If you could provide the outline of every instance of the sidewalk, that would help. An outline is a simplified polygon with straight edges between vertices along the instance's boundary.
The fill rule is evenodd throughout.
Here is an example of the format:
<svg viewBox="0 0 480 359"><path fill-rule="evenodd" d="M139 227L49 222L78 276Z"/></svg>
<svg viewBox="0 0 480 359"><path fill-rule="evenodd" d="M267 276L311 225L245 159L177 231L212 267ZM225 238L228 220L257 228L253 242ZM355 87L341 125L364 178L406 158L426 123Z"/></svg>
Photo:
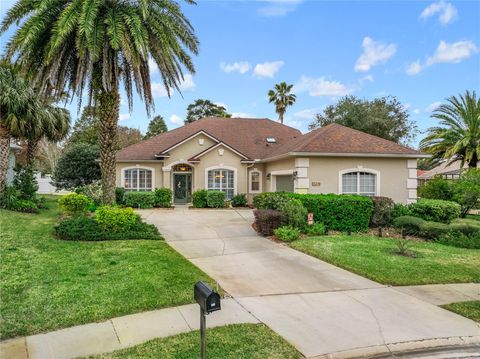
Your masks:
<svg viewBox="0 0 480 359"><path fill-rule="evenodd" d="M116 318L103 322L86 324L43 334L7 340L0 343L0 358L5 359L67 359L108 352L136 345L155 338L170 336L199 329L199 308L197 304L191 304L182 306L134 314ZM229 324L252 323L260 323L233 299L224 299L221 304L223 310L211 314L207 318L207 327L223 326Z"/></svg>

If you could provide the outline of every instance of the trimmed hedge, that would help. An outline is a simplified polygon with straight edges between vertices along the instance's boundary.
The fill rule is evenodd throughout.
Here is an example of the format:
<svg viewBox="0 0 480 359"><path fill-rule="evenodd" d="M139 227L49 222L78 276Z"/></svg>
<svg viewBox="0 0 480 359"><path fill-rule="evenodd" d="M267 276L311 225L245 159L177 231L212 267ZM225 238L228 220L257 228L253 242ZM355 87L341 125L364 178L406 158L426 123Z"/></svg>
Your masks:
<svg viewBox="0 0 480 359"><path fill-rule="evenodd" d="M87 195L75 193L71 193L61 197L58 201L60 208L65 212L72 215L78 215L86 212L89 207L94 203Z"/></svg>
<svg viewBox="0 0 480 359"><path fill-rule="evenodd" d="M372 212L372 200L368 197L353 195L319 194L288 194L289 197L300 200L309 213L313 213L314 221L324 224L328 230L334 230L346 232L349 231L355 232L362 231L367 231L369 225Z"/></svg>
<svg viewBox="0 0 480 359"><path fill-rule="evenodd" d="M420 225L420 236L421 236L428 239L435 240L444 235L450 232L451 232L451 227L449 225L442 223L438 222L426 221Z"/></svg>
<svg viewBox="0 0 480 359"><path fill-rule="evenodd" d="M289 194L282 192L265 192L254 196L253 201L254 206L258 209L270 209L277 210L284 205L290 200Z"/></svg>
<svg viewBox="0 0 480 359"><path fill-rule="evenodd" d="M257 232L264 236L269 236L273 235L275 229L279 228L282 224L283 216L282 212L276 210L266 209L258 209L254 211L255 222L254 222Z"/></svg>
<svg viewBox="0 0 480 359"><path fill-rule="evenodd" d="M88 241L119 240L132 240L139 239L158 240L162 238L157 229L154 225L147 224L143 222L138 222L127 231L118 232L106 231L102 227L97 221L92 218L85 216L79 216L66 219L61 222L55 227L55 231L58 237L63 240Z"/></svg>
<svg viewBox="0 0 480 359"><path fill-rule="evenodd" d="M130 191L125 193L125 202L126 206L137 208L150 208L154 207L156 199L155 192L147 191L143 192L139 191Z"/></svg>
<svg viewBox="0 0 480 359"><path fill-rule="evenodd" d="M125 203L125 195L126 191L125 188L121 187L117 187L116 189L115 187L115 198L116 204L120 205L124 205Z"/></svg>
<svg viewBox="0 0 480 359"><path fill-rule="evenodd" d="M114 207L106 206L102 206L97 209L95 213L95 220L97 221L104 231L113 232L125 232L131 230L136 224L140 222L140 218L134 211L131 207L123 208Z"/></svg>
<svg viewBox="0 0 480 359"><path fill-rule="evenodd" d="M395 227L404 229L405 234L413 235L417 235L420 233L421 227L425 222L423 219L417 217L409 216L403 216L396 218L393 223Z"/></svg>
<svg viewBox="0 0 480 359"><path fill-rule="evenodd" d="M456 247L472 249L480 249L480 234L478 233L471 235L466 235L460 232L452 231L439 237L436 242Z"/></svg>
<svg viewBox="0 0 480 359"><path fill-rule="evenodd" d="M192 195L192 204L194 208L203 208L207 207L207 193L208 191L204 189L202 189L195 191Z"/></svg>
<svg viewBox="0 0 480 359"><path fill-rule="evenodd" d="M432 221L436 222L449 223L454 219L459 217L461 212L461 207L458 203L449 201L430 199L421 199L414 203L409 205L408 207L411 212L413 216L419 217L427 221Z"/></svg>
<svg viewBox="0 0 480 359"><path fill-rule="evenodd" d="M299 239L300 237L300 230L294 227L290 226L283 226L274 230L275 237L280 240L284 242L292 242Z"/></svg>
<svg viewBox="0 0 480 359"><path fill-rule="evenodd" d="M210 208L224 208L225 206L225 193L226 192L220 191L210 190L212 191L207 191L206 198L207 206Z"/></svg>
<svg viewBox="0 0 480 359"><path fill-rule="evenodd" d="M157 188L155 191L155 206L157 207L166 208L170 208L172 204L172 193L171 189L167 188Z"/></svg>
<svg viewBox="0 0 480 359"><path fill-rule="evenodd" d="M307 211L300 200L296 199L289 199L289 201L281 205L278 209L282 213L283 219L282 217L283 224L302 230L304 230L307 224Z"/></svg>

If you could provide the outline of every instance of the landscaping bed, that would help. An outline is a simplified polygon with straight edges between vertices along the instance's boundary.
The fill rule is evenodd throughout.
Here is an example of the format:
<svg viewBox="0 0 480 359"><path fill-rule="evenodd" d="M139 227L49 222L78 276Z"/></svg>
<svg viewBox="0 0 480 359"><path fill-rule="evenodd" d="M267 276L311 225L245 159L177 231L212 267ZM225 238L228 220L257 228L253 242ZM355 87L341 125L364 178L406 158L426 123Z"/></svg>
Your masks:
<svg viewBox="0 0 480 359"><path fill-rule="evenodd" d="M394 285L412 285L442 283L451 283L480 282L480 250L459 248L430 242L416 241L409 241L408 250L413 253L413 257L397 254L398 248L396 240L365 235L331 235L314 237L292 242L291 247L345 269L383 284Z"/></svg>
<svg viewBox="0 0 480 359"><path fill-rule="evenodd" d="M41 209L37 215L0 210L0 271L1 311L0 334L2 339L16 336L33 334L143 311L180 305L193 302L192 293L193 284L198 280L204 280L212 285L213 281L165 243L158 240L125 240L88 242L82 241L63 241L55 238L54 229L60 213L55 199L48 199L45 203L46 209Z"/></svg>
<svg viewBox="0 0 480 359"><path fill-rule="evenodd" d="M299 359L303 356L290 344L263 324L237 324L207 329L207 358L233 359L242 358L261 359L266 358ZM199 345L199 331L191 332L154 340L136 346L111 353L94 356L89 358L112 358L120 359L124 358L183 359L199 358L200 354Z"/></svg>

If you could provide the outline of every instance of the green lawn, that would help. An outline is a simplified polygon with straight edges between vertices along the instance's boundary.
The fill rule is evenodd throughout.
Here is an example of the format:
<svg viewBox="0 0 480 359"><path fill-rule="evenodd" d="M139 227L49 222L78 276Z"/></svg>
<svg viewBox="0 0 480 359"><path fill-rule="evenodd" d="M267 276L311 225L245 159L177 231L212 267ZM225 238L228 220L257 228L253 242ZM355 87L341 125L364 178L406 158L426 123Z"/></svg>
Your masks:
<svg viewBox="0 0 480 359"><path fill-rule="evenodd" d="M266 326L259 324L236 324L207 330L207 358L212 359L236 359L241 358L258 359L262 358L269 359L277 358L284 359L302 358L301 354L292 346ZM190 359L199 357L199 331L194 331L165 338L153 340L140 345L111 353L89 357L93 358L114 358L119 359L124 358L161 359Z"/></svg>
<svg viewBox="0 0 480 359"><path fill-rule="evenodd" d="M444 305L442 307L446 309L466 317L478 322L480 322L480 301L467 301L465 302L461 302Z"/></svg>
<svg viewBox="0 0 480 359"><path fill-rule="evenodd" d="M53 235L53 227L59 214L56 202L50 198L47 204L49 208L37 214L25 214L0 210L0 278L1 307L0 336L4 338L37 333L147 310L180 305L193 302L193 284L198 280L206 280L212 284L212 280L162 241L137 240L100 242L68 242L55 239Z"/></svg>
<svg viewBox="0 0 480 359"><path fill-rule="evenodd" d="M397 247L394 240L365 235L332 235L328 236L314 237L293 242L291 246L296 249L363 276L384 284L395 285L407 285L443 283L480 282L480 250L458 248L429 242L412 242L409 248L416 254L415 258L402 256L394 253Z"/></svg>

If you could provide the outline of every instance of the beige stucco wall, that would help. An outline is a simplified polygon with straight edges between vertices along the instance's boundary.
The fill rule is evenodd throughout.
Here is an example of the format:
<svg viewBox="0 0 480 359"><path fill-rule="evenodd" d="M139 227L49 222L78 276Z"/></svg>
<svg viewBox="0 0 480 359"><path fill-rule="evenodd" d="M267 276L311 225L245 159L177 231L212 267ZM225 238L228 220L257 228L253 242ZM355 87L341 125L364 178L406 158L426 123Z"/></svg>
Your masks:
<svg viewBox="0 0 480 359"><path fill-rule="evenodd" d="M409 160L405 159L383 158L358 158L354 157L350 158L329 157L311 157L309 162L308 175L310 185L308 193L339 193L339 172L343 170L352 169L357 169L360 171L370 169L380 172L380 190L378 194L382 196L390 197L396 202L406 203L409 197L412 193L409 194L408 186L409 174ZM312 182L320 182L320 186L312 186Z"/></svg>

